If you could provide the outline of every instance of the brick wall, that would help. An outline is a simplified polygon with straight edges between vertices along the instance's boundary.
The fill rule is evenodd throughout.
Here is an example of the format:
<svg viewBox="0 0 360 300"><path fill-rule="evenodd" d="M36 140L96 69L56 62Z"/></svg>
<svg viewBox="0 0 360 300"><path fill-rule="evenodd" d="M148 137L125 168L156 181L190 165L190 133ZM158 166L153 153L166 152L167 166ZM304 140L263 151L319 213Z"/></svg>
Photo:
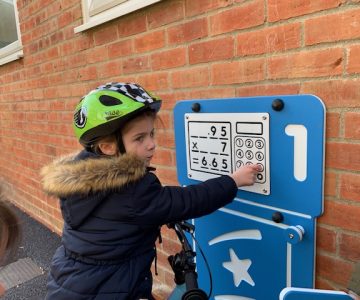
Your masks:
<svg viewBox="0 0 360 300"><path fill-rule="evenodd" d="M25 58L0 66L0 178L10 193L15 204L60 234L62 221L56 199L45 197L41 190L38 175L40 167L57 156L80 149L72 133L71 122L73 108L81 96L101 83L109 81L136 81L163 97L164 103L161 115L164 124L158 128L158 152L155 159L159 176L164 184L177 184L174 145L172 109L177 100L183 99L285 94L312 93L322 98L327 108L325 203L325 213L318 221L317 282L319 288L344 289L347 285L355 262L360 259L360 15L360 0L167 0L75 35L74 28L82 23L80 0L18 0L21 34ZM155 279L165 290L173 283L166 262L167 253L173 253L178 247L173 233L164 231L164 244L159 247L159 276Z"/></svg>

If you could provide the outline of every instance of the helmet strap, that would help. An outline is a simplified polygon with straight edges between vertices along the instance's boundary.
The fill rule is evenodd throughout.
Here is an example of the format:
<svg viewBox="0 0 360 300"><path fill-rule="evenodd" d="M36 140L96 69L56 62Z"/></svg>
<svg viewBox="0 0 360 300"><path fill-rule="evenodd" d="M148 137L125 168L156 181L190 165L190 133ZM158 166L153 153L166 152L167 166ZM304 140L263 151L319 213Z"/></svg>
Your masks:
<svg viewBox="0 0 360 300"><path fill-rule="evenodd" d="M122 137L121 131L119 131L116 135L116 140L118 149L120 154L125 154L126 152Z"/></svg>

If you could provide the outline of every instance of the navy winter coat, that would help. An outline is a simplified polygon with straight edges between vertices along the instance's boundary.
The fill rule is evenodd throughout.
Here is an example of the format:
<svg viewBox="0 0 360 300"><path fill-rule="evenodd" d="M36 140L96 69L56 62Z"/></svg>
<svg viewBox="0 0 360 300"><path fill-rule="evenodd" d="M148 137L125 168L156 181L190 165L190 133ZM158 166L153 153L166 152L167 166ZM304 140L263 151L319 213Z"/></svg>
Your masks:
<svg viewBox="0 0 360 300"><path fill-rule="evenodd" d="M143 161L132 155L126 154L122 156L109 158L83 151L76 156L58 159L42 170L44 191L61 199L61 208L64 220L64 226L61 246L54 255L49 276L47 300L90 300L152 299L151 293L152 285L151 265L155 255L155 242L159 233L159 227L164 224L202 216L210 213L232 201L236 194L237 188L232 178L224 176L195 185L186 187L168 186L163 187L156 176L146 167Z"/></svg>

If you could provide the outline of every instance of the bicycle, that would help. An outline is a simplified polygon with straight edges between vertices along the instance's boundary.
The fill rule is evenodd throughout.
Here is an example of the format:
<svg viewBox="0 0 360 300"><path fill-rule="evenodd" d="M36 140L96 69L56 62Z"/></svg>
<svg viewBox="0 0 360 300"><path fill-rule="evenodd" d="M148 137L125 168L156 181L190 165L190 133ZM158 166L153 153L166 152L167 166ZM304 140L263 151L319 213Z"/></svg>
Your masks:
<svg viewBox="0 0 360 300"><path fill-rule="evenodd" d="M168 227L174 229L181 244L183 249L174 255L170 255L168 258L169 263L174 273L174 280L177 285L167 300L209 300L212 292L212 279L210 269L205 256L198 244L199 250L205 262L209 272L210 280L210 291L208 295L203 290L198 287L196 265L195 258L196 254L193 250L186 236L186 233L190 234L195 243L197 244L194 234L195 226L185 221L169 224Z"/></svg>

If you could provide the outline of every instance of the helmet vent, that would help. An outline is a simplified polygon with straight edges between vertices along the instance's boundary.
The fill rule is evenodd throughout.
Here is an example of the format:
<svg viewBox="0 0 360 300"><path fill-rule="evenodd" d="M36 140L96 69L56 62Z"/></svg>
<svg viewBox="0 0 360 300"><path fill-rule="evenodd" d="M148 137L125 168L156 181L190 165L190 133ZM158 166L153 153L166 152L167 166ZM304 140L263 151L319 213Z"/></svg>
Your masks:
<svg viewBox="0 0 360 300"><path fill-rule="evenodd" d="M113 106L122 104L122 102L118 99L114 97L107 95L103 95L99 97L99 100L103 105L108 106Z"/></svg>

